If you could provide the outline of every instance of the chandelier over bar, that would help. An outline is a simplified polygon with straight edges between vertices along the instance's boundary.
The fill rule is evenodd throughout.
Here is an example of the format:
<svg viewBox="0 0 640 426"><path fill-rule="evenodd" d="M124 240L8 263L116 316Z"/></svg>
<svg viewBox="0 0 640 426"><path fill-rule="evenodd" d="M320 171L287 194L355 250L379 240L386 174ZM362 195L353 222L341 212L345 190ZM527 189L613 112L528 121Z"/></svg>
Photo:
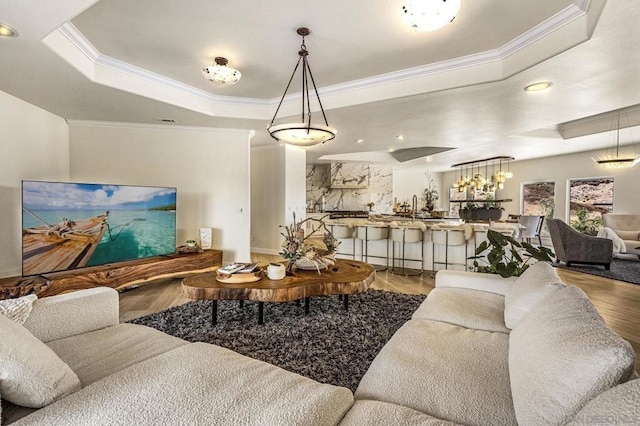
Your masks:
<svg viewBox="0 0 640 426"><path fill-rule="evenodd" d="M460 168L461 176L457 181L453 183L453 187L458 189L459 192L464 192L468 187L469 191L469 195L474 195L475 191L493 192L497 189L504 189L504 183L514 175L509 171L505 172L502 168L503 161L509 166L509 162L515 159L509 156L498 156L489 158L454 164L450 167L455 168ZM493 174L489 178L488 174L489 164L494 166ZM484 162L486 176L481 173L481 167ZM467 175L466 172L469 166L471 169L471 176ZM478 172L474 175L474 169L477 165ZM498 170L495 169L495 163L498 163Z"/></svg>
<svg viewBox="0 0 640 426"><path fill-rule="evenodd" d="M272 120L268 127L268 130L271 136L278 141L301 147L310 147L334 139L338 130L329 126L316 86L308 61L308 53L304 39L310 32L309 28L302 27L297 29L297 34L302 37L302 42L300 50L298 53L299 58ZM301 122L274 125L275 120L289 88L302 61L302 103ZM324 120L324 124L312 123L312 116L310 106L309 79L316 95L321 112Z"/></svg>
<svg viewBox="0 0 640 426"><path fill-rule="evenodd" d="M203 76L217 85L228 86L232 85L238 82L241 77L241 73L237 70L228 66L228 60L223 57L215 57L215 64L202 69Z"/></svg>
<svg viewBox="0 0 640 426"><path fill-rule="evenodd" d="M407 0L405 5L402 8L404 17L408 24L416 30L421 32L428 31L433 31L442 27L453 21L460 7L461 0Z"/></svg>
<svg viewBox="0 0 640 426"><path fill-rule="evenodd" d="M620 114L618 112L616 126L616 138L615 153L614 155L613 150L592 158L597 163L604 168L610 169L629 168L636 164L640 160L640 156L636 153L634 148L634 153L620 154L619 140L620 138Z"/></svg>

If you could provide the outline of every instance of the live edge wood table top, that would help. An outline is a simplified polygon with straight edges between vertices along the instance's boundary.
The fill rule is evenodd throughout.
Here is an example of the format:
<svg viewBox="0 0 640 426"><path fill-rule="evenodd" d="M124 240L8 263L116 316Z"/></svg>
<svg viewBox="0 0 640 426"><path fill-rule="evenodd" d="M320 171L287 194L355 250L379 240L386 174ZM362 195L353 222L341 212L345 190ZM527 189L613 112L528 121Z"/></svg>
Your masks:
<svg viewBox="0 0 640 426"><path fill-rule="evenodd" d="M348 308L348 294L361 293L367 291L375 279L375 269L373 265L358 261L338 259L333 267L321 272L294 269L293 276L287 276L281 280L270 280L265 276L259 281L247 283L224 283L216 281L216 272L210 272L192 275L184 279L182 283L182 295L189 298L199 300L214 300L212 321L215 325L217 319L217 300L250 300L259 302L259 323L262 323L263 302L284 302L305 299L305 312L309 311L309 298L313 296L328 295L344 295L345 308Z"/></svg>

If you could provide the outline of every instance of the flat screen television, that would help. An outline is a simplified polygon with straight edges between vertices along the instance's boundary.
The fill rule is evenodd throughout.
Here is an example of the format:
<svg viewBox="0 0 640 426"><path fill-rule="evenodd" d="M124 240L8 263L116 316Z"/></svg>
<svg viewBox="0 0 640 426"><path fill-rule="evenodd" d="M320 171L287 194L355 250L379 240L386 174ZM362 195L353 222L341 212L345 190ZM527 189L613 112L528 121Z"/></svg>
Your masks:
<svg viewBox="0 0 640 426"><path fill-rule="evenodd" d="M175 253L176 245L176 188L160 187L33 181L24 180L22 186L22 276L29 276Z"/></svg>

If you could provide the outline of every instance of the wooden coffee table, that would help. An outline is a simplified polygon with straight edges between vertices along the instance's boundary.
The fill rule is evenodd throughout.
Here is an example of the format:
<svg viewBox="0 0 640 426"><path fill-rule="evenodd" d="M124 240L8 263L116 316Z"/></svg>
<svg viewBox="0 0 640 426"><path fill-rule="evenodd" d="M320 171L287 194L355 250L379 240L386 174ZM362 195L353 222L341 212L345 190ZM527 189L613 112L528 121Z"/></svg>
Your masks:
<svg viewBox="0 0 640 426"><path fill-rule="evenodd" d="M371 284L375 279L375 267L369 264L357 261L338 259L334 267L321 272L294 269L293 276L288 276L281 280L270 280L265 276L259 281L248 283L223 283L216 281L216 272L211 272L193 275L185 278L182 283L182 295L189 298L199 300L212 300L212 325L217 323L217 300L247 300L258 301L258 323L263 325L264 302L284 302L305 299L305 313L309 313L309 298L313 296L326 295L342 295L345 309L348 309L348 295L367 291Z"/></svg>

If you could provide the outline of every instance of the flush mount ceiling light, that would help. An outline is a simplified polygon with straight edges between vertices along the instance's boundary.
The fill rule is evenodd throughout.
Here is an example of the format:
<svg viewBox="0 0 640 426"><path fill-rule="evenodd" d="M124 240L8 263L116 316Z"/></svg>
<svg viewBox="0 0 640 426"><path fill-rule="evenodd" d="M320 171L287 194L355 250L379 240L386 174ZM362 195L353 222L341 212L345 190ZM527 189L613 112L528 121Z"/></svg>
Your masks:
<svg viewBox="0 0 640 426"><path fill-rule="evenodd" d="M275 139L293 145L303 147L310 147L334 139L338 130L329 126L320 99L312 73L307 58L309 53L306 48L304 37L310 34L310 29L302 27L297 29L296 33L302 37L302 42L297 63L274 115L268 128L269 133ZM302 105L301 122L295 123L287 123L274 126L274 122L293 79L299 67L302 61ZM309 87L309 78L315 94L324 120L324 124L312 123L311 118Z"/></svg>
<svg viewBox="0 0 640 426"><path fill-rule="evenodd" d="M549 88L553 85L553 83L549 81L545 81L541 82L538 82L530 84L525 87L524 86L524 91L530 92L535 91L540 91L545 90Z"/></svg>
<svg viewBox="0 0 640 426"><path fill-rule="evenodd" d="M18 32L16 30L9 26L5 24L0 22L0 36L3 37L16 37L18 36Z"/></svg>
<svg viewBox="0 0 640 426"><path fill-rule="evenodd" d="M635 147L633 153L628 153L620 154L619 140L620 134L620 115L618 112L616 123L616 130L615 128L616 140L615 149L612 149L607 152L592 158L597 163L604 168L610 169L629 168L636 164L640 160L640 156L635 151Z"/></svg>
<svg viewBox="0 0 640 426"><path fill-rule="evenodd" d="M228 60L223 57L215 57L215 64L202 69L203 76L217 85L228 86L236 84L241 79L241 73L237 70L228 66Z"/></svg>
<svg viewBox="0 0 640 426"><path fill-rule="evenodd" d="M460 0L408 0L402 8L405 20L417 31L432 31L440 28L453 21L460 7Z"/></svg>

